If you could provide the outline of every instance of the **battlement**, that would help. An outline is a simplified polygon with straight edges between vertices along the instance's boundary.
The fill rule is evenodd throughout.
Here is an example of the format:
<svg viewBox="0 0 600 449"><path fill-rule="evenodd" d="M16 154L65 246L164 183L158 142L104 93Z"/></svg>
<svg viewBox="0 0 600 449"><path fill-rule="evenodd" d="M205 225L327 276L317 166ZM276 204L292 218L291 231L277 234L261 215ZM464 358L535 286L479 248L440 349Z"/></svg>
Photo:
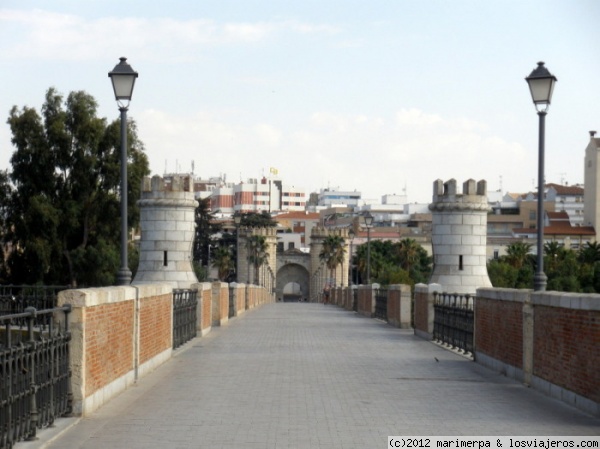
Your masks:
<svg viewBox="0 0 600 449"><path fill-rule="evenodd" d="M340 236L344 238L348 238L348 228L336 228L332 229L326 228L320 225L319 225L312 228L311 233L311 239L325 238L331 235Z"/></svg>
<svg viewBox="0 0 600 449"><path fill-rule="evenodd" d="M467 209L488 211L490 208L487 202L487 182L484 180L477 181L470 179L463 183L462 193L458 193L457 183L455 179L451 179L445 183L439 179L433 182L433 202L429 206L429 210Z"/></svg>
<svg viewBox="0 0 600 449"><path fill-rule="evenodd" d="M248 227L242 227L239 229L240 235L247 237L258 235L268 237L274 237L277 233L277 229L274 227L268 227L270 228L264 227L260 228Z"/></svg>
<svg viewBox="0 0 600 449"><path fill-rule="evenodd" d="M193 192L193 180L191 175L177 175L167 178L163 178L158 175L151 177L144 177L142 181L142 192Z"/></svg>

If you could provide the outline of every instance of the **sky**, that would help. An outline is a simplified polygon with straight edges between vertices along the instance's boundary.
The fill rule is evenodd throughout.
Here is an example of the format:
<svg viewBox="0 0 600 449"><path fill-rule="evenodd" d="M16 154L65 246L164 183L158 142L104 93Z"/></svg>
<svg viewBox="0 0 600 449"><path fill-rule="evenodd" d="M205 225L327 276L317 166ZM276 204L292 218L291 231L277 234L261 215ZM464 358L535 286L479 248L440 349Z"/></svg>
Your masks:
<svg viewBox="0 0 600 449"><path fill-rule="evenodd" d="M113 0L0 0L0 169L10 169L11 133L6 121L12 106L41 108L47 88L54 87L64 95L83 89L98 101L98 115L111 121L120 118L108 74L123 55L139 74L128 114L136 123L154 174L192 171L201 178L225 175L230 183L264 176L274 167L285 184L304 189L307 194L327 188L362 192L363 198L380 199L383 195L406 194L409 202L431 202L433 181L456 179L459 185L468 179L487 180L489 191L529 192L537 185L538 149L538 119L525 79L541 60L558 80L546 121L545 181L572 184L583 183L584 150L589 141L589 130L600 130L600 2L596 0L307 0L172 0L168 2Z"/></svg>

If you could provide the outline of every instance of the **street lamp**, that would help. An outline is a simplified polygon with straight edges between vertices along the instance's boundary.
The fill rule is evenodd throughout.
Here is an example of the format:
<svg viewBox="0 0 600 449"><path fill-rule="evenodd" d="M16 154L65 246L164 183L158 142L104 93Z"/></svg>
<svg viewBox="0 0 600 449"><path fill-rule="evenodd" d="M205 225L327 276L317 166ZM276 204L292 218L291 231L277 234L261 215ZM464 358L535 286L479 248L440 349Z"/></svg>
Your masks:
<svg viewBox="0 0 600 449"><path fill-rule="evenodd" d="M370 274L371 265L370 250L370 230L372 226L374 217L367 211L363 218L365 226L367 229L367 285L370 285L371 281Z"/></svg>
<svg viewBox="0 0 600 449"><path fill-rule="evenodd" d="M544 62L538 62L538 67L532 71L526 79L529 86L533 102L538 112L539 120L539 141L538 164L538 181L537 216L537 269L534 279L534 291L546 291L547 277L544 272L543 261L544 217L544 173L545 119L552 97L554 86L557 80L544 66Z"/></svg>
<svg viewBox="0 0 600 449"><path fill-rule="evenodd" d="M121 57L120 61L108 75L111 79L116 100L118 104L120 112L121 128L121 184L120 188L121 204L121 266L117 274L117 285L129 285L131 282L131 272L128 266L127 249L128 225L127 212L127 113L135 82L138 75L126 61L126 57Z"/></svg>
<svg viewBox="0 0 600 449"><path fill-rule="evenodd" d="M239 281L238 275L239 271L239 229L241 222L242 218L240 214L235 214L234 217L234 221L236 229L236 279L238 283Z"/></svg>
<svg viewBox="0 0 600 449"><path fill-rule="evenodd" d="M349 285L350 285L354 284L352 264L353 241L355 234L354 229L350 228L348 232L348 234L350 241L349 265Z"/></svg>

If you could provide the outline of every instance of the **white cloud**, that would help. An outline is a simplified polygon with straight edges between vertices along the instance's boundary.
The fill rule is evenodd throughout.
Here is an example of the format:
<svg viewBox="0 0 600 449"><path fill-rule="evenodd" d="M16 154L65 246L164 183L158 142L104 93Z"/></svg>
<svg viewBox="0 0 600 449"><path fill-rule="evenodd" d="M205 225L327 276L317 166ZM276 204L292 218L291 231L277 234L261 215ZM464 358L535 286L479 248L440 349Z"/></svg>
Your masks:
<svg viewBox="0 0 600 449"><path fill-rule="evenodd" d="M266 40L279 33L291 32L305 34L333 34L338 28L326 25L305 23L294 21L254 22L230 22L222 23L208 19L177 20L170 18L129 18L105 17L94 19L87 19L76 15L62 14L41 10L26 11L22 10L0 9L0 29L16 29L22 36L18 45L7 46L0 43L0 56L14 58L31 58L51 60L93 60L101 56L114 53L114 48L123 48L129 52L143 55L147 58L167 60L195 57L198 45L207 46L253 43Z"/></svg>

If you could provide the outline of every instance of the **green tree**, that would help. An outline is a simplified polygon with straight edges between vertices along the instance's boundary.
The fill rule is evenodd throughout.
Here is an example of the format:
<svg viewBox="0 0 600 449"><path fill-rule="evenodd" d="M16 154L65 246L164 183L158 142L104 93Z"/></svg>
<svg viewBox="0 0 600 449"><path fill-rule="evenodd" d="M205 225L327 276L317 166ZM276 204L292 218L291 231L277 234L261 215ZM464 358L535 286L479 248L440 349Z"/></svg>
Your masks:
<svg viewBox="0 0 600 449"><path fill-rule="evenodd" d="M587 242L584 246L580 248L578 256L579 261L584 264L594 265L596 262L600 262L600 242Z"/></svg>
<svg viewBox="0 0 600 449"><path fill-rule="evenodd" d="M510 264L500 259L493 259L488 262L487 267L488 275L493 286L499 288L515 288L518 278L519 270Z"/></svg>
<svg viewBox="0 0 600 449"><path fill-rule="evenodd" d="M264 211L260 213L255 213L253 212L241 214L241 220L240 225L241 227L258 228L267 228L276 227L277 223L268 212Z"/></svg>
<svg viewBox="0 0 600 449"><path fill-rule="evenodd" d="M196 225L193 245L192 256L193 261L201 266L207 266L209 262L209 245L213 244L213 237L220 234L222 230L222 225L215 221L215 216L210 209L210 199L206 198L198 200L199 203L195 211L195 223Z"/></svg>
<svg viewBox="0 0 600 449"><path fill-rule="evenodd" d="M371 280L380 284L399 283L410 285L421 282L427 282L431 276L432 268L432 257L428 255L426 250L413 239L406 239L401 242L383 241L379 240L371 241ZM354 260L361 282L366 279L367 263L367 244L361 244L357 249Z"/></svg>
<svg viewBox="0 0 600 449"><path fill-rule="evenodd" d="M338 235L329 235L323 239L322 248L319 254L319 258L330 271L330 279L334 279L334 286L337 282L335 274L338 266L343 263L346 251L344 238Z"/></svg>
<svg viewBox="0 0 600 449"><path fill-rule="evenodd" d="M260 285L259 278L260 267L267 262L269 255L267 251L267 245L265 236L259 235L253 235L248 237L246 243L248 251L248 263L254 267L255 283L256 285Z"/></svg>
<svg viewBox="0 0 600 449"><path fill-rule="evenodd" d="M216 250L212 255L212 266L218 269L218 276L219 280L223 281L227 281L230 275L234 270L235 266L233 256L230 247L226 246L218 246Z"/></svg>
<svg viewBox="0 0 600 449"><path fill-rule="evenodd" d="M506 251L506 255L502 257L503 261L508 263L515 268L519 269L528 263L532 263L532 256L530 253L533 244L518 241L508 245Z"/></svg>
<svg viewBox="0 0 600 449"><path fill-rule="evenodd" d="M117 120L108 125L106 119L97 117L97 104L94 98L82 91L71 92L66 99L51 87L47 92L40 116L33 107L12 108L8 120L15 150L11 158L12 170L10 174L11 194L1 208L6 211L5 238L12 246L7 265L8 280L15 283L80 284L92 286L112 284L119 264L120 226L119 190L120 172L120 122ZM136 202L140 195L141 178L149 173L147 159L134 122L130 120L128 127L128 221L130 228L139 224L139 213Z"/></svg>

